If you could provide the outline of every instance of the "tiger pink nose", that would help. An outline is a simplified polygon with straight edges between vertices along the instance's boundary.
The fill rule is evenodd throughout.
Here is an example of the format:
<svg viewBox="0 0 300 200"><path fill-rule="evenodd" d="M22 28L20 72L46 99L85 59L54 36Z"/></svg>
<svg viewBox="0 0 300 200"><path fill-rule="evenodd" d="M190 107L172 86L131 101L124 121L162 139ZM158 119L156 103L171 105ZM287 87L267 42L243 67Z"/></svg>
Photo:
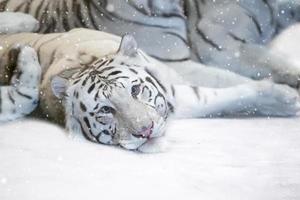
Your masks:
<svg viewBox="0 0 300 200"><path fill-rule="evenodd" d="M151 125L150 125L147 127L143 126L145 127L142 127L141 131L138 132L138 136L139 135L144 138L147 138L151 136L154 124L152 121Z"/></svg>

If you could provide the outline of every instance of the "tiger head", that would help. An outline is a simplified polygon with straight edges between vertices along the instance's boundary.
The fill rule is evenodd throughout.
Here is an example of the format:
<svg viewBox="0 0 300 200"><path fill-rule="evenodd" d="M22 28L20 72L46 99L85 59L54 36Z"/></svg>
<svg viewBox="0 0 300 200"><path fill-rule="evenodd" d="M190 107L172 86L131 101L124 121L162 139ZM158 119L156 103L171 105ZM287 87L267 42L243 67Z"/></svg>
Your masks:
<svg viewBox="0 0 300 200"><path fill-rule="evenodd" d="M137 44L132 36L126 35L122 39L118 52L95 61L90 65L83 68L73 74L69 80L57 76L52 79L52 90L57 97L63 96L65 107L67 128L74 132L81 132L87 139L98 143L115 145L119 145L127 149L134 150L153 138L163 136L166 125L166 121L173 106L168 96L168 91L171 89L169 85L160 81L149 69L154 64L149 57L137 48Z"/></svg>

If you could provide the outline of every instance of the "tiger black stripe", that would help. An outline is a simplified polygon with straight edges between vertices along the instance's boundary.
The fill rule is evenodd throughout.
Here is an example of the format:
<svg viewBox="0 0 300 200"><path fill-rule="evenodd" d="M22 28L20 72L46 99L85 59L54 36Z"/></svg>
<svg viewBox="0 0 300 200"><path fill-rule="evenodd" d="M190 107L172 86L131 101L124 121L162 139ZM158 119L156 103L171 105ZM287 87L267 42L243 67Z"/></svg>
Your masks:
<svg viewBox="0 0 300 200"><path fill-rule="evenodd" d="M115 81L119 79L129 79L129 77L127 76L121 76L108 80L111 81Z"/></svg>
<svg viewBox="0 0 300 200"><path fill-rule="evenodd" d="M50 25L52 25L50 30L52 31L50 32L56 32L57 23L57 19L51 18L51 20L52 24Z"/></svg>
<svg viewBox="0 0 300 200"><path fill-rule="evenodd" d="M73 97L74 95L77 100L79 96L79 93L75 90L73 93Z"/></svg>
<svg viewBox="0 0 300 200"><path fill-rule="evenodd" d="M76 14L73 15L76 16L76 26L86 28L86 26L84 22L84 18L81 13L81 5L82 4L78 5L75 7L75 11L72 12Z"/></svg>
<svg viewBox="0 0 300 200"><path fill-rule="evenodd" d="M231 33L228 33L229 36L235 40L243 43L246 43L246 40L238 37L238 36L235 35Z"/></svg>
<svg viewBox="0 0 300 200"><path fill-rule="evenodd" d="M19 91L20 90L16 90L17 94L23 97L28 99L32 99L32 97Z"/></svg>
<svg viewBox="0 0 300 200"><path fill-rule="evenodd" d="M151 93L152 94L150 89L149 91L149 87L145 85L142 90L142 93L144 93L144 91L146 88L149 92L149 97L151 97Z"/></svg>
<svg viewBox="0 0 300 200"><path fill-rule="evenodd" d="M85 86L89 78L90 77L86 77L82 83L82 86Z"/></svg>
<svg viewBox="0 0 300 200"><path fill-rule="evenodd" d="M175 89L173 85L171 87L172 96L174 97L175 95Z"/></svg>
<svg viewBox="0 0 300 200"><path fill-rule="evenodd" d="M105 64L105 59L99 59L98 61L94 61L96 62L92 65L94 66L98 67L96 68L98 69Z"/></svg>
<svg viewBox="0 0 300 200"><path fill-rule="evenodd" d="M96 101L97 100L99 96L99 92L98 91L95 93L94 100Z"/></svg>
<svg viewBox="0 0 300 200"><path fill-rule="evenodd" d="M222 51L222 48L218 45L212 40L207 37L203 31L198 28L196 28L197 32L205 42L212 46L214 48L219 51Z"/></svg>
<svg viewBox="0 0 300 200"><path fill-rule="evenodd" d="M80 107L83 112L86 112L87 110L86 106L81 102L80 103Z"/></svg>
<svg viewBox="0 0 300 200"><path fill-rule="evenodd" d="M83 6L82 6L81 10L82 8L81 12L82 12L86 22L86 24L88 28L97 29L97 25L96 27L95 24L93 22L92 15L90 14L89 3L87 1L89 0L84 0L82 1L81 1Z"/></svg>
<svg viewBox="0 0 300 200"><path fill-rule="evenodd" d="M97 104L94 108L93 110L97 110L99 108L99 104Z"/></svg>
<svg viewBox="0 0 300 200"><path fill-rule="evenodd" d="M29 6L31 6L30 3L27 3L25 9L25 13L29 13L31 7Z"/></svg>
<svg viewBox="0 0 300 200"><path fill-rule="evenodd" d="M20 12L20 11L25 4L28 4L28 2L24 2L22 3L14 9L14 12ZM27 13L27 12L26 11L26 13Z"/></svg>
<svg viewBox="0 0 300 200"><path fill-rule="evenodd" d="M129 68L129 70L136 74L137 74L139 73L135 70L131 68Z"/></svg>
<svg viewBox="0 0 300 200"><path fill-rule="evenodd" d="M262 31L260 23L259 23L255 17L249 14L246 15L251 19L255 26L260 36L261 34L262 36Z"/></svg>
<svg viewBox="0 0 300 200"><path fill-rule="evenodd" d="M172 35L179 38L187 45L189 45L185 38L178 34L173 32L168 31L164 33L167 34Z"/></svg>
<svg viewBox="0 0 300 200"><path fill-rule="evenodd" d="M91 129L90 123L87 117L84 117L83 120L84 121L86 126L87 126L90 132Z"/></svg>
<svg viewBox="0 0 300 200"><path fill-rule="evenodd" d="M167 102L168 107L170 112L173 113L174 113L174 106L169 102Z"/></svg>
<svg viewBox="0 0 300 200"><path fill-rule="evenodd" d="M81 79L78 79L73 82L74 85L81 81Z"/></svg>
<svg viewBox="0 0 300 200"><path fill-rule="evenodd" d="M164 100L165 102L165 99L161 92L158 90L157 89L158 94L156 96L154 100L155 105L156 103L156 101L158 97L162 97ZM155 87L157 88L156 84L154 83L150 77L146 77L145 80L150 83Z"/></svg>
<svg viewBox="0 0 300 200"><path fill-rule="evenodd" d="M11 92L8 91L8 93L7 91L9 99L12 103L13 104L15 104L15 100L12 96Z"/></svg>
<svg viewBox="0 0 300 200"><path fill-rule="evenodd" d="M92 92L95 87L95 83L93 83L89 88L87 92L90 93Z"/></svg>
<svg viewBox="0 0 300 200"><path fill-rule="evenodd" d="M16 75L16 80L20 80L21 75L22 77L23 72L22 71L18 71Z"/></svg>
<svg viewBox="0 0 300 200"><path fill-rule="evenodd" d="M89 133L86 133L81 122L79 122L81 121L77 119L75 120L79 123L81 131L82 132L84 137L88 140L95 142L95 137Z"/></svg>
<svg viewBox="0 0 300 200"><path fill-rule="evenodd" d="M172 59L162 58L158 56L153 55L154 54L148 54L152 56L150 57L152 57L158 60L165 62L175 62L173 61L180 62L187 61L191 58L187 58L189 57L179 59L177 58Z"/></svg>
<svg viewBox="0 0 300 200"><path fill-rule="evenodd" d="M80 2L80 3L79 7L78 5L76 11L79 21L78 19L79 23L80 21L81 27L86 28L88 27L86 22L85 17L82 11L86 9L82 8L82 3L84 2Z"/></svg>
<svg viewBox="0 0 300 200"><path fill-rule="evenodd" d="M103 130L101 133L101 134L110 135L108 131L107 130Z"/></svg>
<svg viewBox="0 0 300 200"><path fill-rule="evenodd" d="M55 28L55 32L57 32L57 27L59 27L60 24L62 24L61 15L60 10L58 5L55 10L56 10L56 13L55 14L57 15L56 22L59 22L57 26L56 25ZM66 31L64 29L63 27L63 31Z"/></svg>
<svg viewBox="0 0 300 200"><path fill-rule="evenodd" d="M86 7L87 8L88 8L87 12L92 26L93 27L96 29L98 29L98 27L96 23L92 14L91 13L91 5L90 1L86 0L84 0Z"/></svg>
<svg viewBox="0 0 300 200"><path fill-rule="evenodd" d="M106 130L104 130L100 132L96 137L96 138L99 143L104 143L100 141L100 138L102 134L110 136L108 135L110 135L108 131Z"/></svg>
<svg viewBox="0 0 300 200"><path fill-rule="evenodd" d="M166 88L161 84L161 83L149 70L145 69L145 70L157 83L162 89L164 92L167 92ZM147 80L150 82L150 81L153 82L151 80L149 81L149 79L151 79L150 77L146 77L146 81Z"/></svg>
<svg viewBox="0 0 300 200"><path fill-rule="evenodd" d="M95 113L91 112L89 112L89 115L92 117L94 117Z"/></svg>
<svg viewBox="0 0 300 200"><path fill-rule="evenodd" d="M275 21L274 20L274 12L272 7L268 1L269 0L261 0L264 2L268 9L270 13L271 24L274 25Z"/></svg>
<svg viewBox="0 0 300 200"><path fill-rule="evenodd" d="M197 87L191 87L198 100L200 100L200 95Z"/></svg>
<svg viewBox="0 0 300 200"><path fill-rule="evenodd" d="M107 65L111 64L114 60L115 59L110 59L106 61L105 65Z"/></svg>
<svg viewBox="0 0 300 200"><path fill-rule="evenodd" d="M108 74L107 77L115 75L122 73L121 71L117 70L118 71L114 71Z"/></svg>
<svg viewBox="0 0 300 200"><path fill-rule="evenodd" d="M40 22L43 24L47 24L46 28L47 27L49 26L48 20L49 22L48 17L48 13L47 13L49 6L50 2L46 2L46 6L43 8L41 9L43 10L42 14L40 18ZM46 29L44 27L40 26L38 32L46 32L42 29Z"/></svg>
<svg viewBox="0 0 300 200"><path fill-rule="evenodd" d="M106 125L107 124L99 120L96 121L98 122L102 125Z"/></svg>
<svg viewBox="0 0 300 200"><path fill-rule="evenodd" d="M43 11L43 9L41 9L44 4L45 1L41 1L39 5L37 7L33 16L37 19L38 19L41 11Z"/></svg>
<svg viewBox="0 0 300 200"><path fill-rule="evenodd" d="M69 30L71 29L68 19L68 13L67 15L68 11L68 8L67 3L68 2L64 1L62 3L62 13L61 11L62 15L62 23L64 27L65 30Z"/></svg>

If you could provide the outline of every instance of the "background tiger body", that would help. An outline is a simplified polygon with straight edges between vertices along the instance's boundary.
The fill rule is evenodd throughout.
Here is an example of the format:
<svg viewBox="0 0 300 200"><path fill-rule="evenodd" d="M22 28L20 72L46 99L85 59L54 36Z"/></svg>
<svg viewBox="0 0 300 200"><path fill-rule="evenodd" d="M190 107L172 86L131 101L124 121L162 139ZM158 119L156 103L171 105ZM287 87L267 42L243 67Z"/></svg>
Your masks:
<svg viewBox="0 0 300 200"><path fill-rule="evenodd" d="M130 33L134 35L141 49L153 57L165 62L183 74L184 70L193 71L203 75L202 79L194 80L200 85L214 87L225 87L240 84L249 78L259 80L266 78L272 78L274 82L287 84L293 87L298 88L300 69L279 55L269 51L265 46L283 29L299 20L299 8L300 2L296 0L256 0L252 1L242 0L238 1L232 0L218 0L214 1L202 0L190 0L186 1L176 0L140 0L136 1L110 0L30 0L0 0L0 10L5 11L23 12L28 13L38 19L41 24L39 31L43 33L67 31L76 27L95 29L119 35ZM231 80L219 78L223 76L231 76ZM201 63L214 67L215 69L204 67ZM217 68L226 70L218 70Z"/></svg>

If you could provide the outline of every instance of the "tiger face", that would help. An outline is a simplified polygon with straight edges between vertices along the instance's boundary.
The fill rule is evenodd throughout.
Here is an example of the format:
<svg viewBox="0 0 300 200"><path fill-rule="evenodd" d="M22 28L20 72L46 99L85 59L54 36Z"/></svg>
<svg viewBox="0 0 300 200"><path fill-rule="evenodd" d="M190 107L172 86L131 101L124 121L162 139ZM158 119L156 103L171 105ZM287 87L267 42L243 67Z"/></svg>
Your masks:
<svg viewBox="0 0 300 200"><path fill-rule="evenodd" d="M130 36L125 36L122 40L119 52L96 61L91 65L75 73L69 81L66 91L65 103L68 129L78 129L87 139L97 143L119 145L127 149L136 149L152 138L159 137L163 135L171 106L167 98L165 86L154 76L147 70L146 66L151 64L144 53L137 49L134 39Z"/></svg>

